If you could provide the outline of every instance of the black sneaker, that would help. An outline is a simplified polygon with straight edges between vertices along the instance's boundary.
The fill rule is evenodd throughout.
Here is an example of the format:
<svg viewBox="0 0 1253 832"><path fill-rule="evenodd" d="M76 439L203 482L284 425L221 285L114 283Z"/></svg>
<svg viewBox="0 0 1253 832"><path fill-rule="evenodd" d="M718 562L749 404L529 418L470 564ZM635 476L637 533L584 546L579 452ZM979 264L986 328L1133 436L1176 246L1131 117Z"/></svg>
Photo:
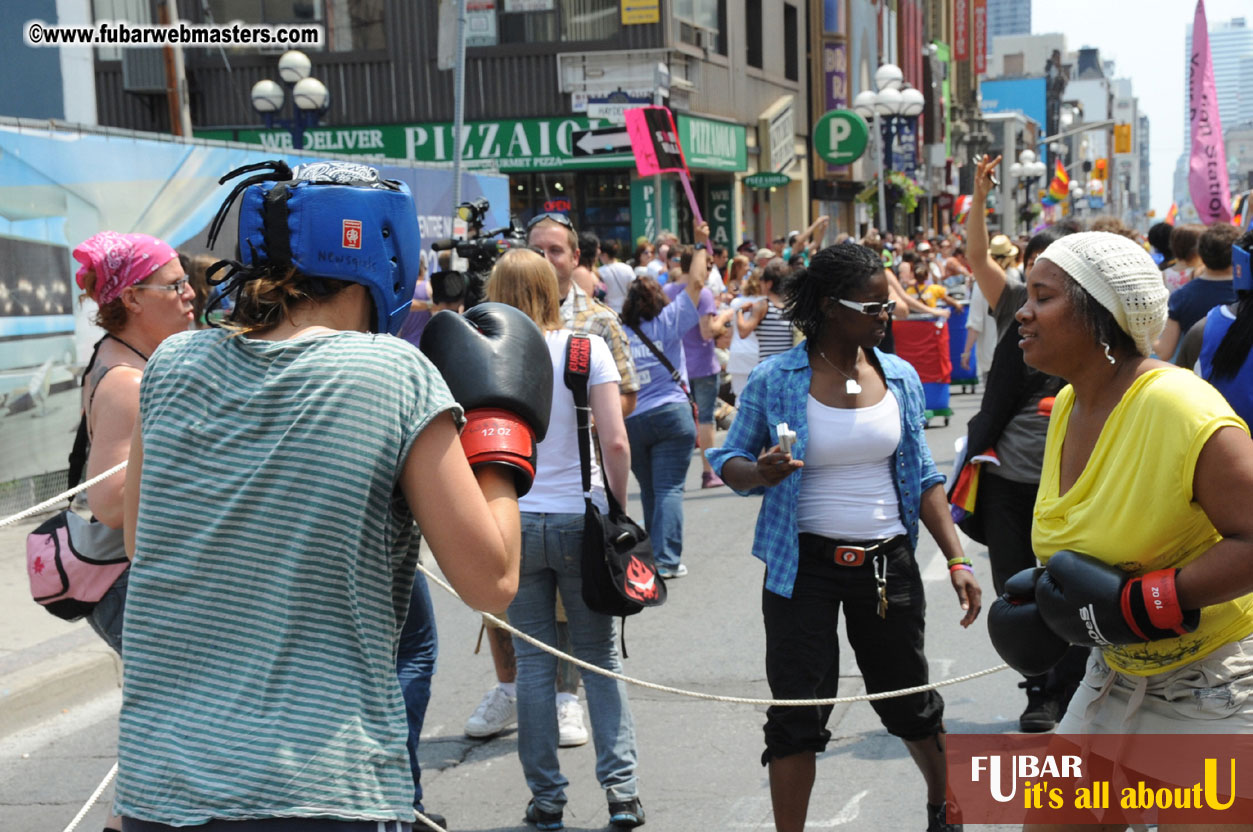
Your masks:
<svg viewBox="0 0 1253 832"><path fill-rule="evenodd" d="M951 806L951 803L935 805L927 803L928 824L927 832L963 832L963 825L958 823L950 823L946 822L947 807Z"/></svg>
<svg viewBox="0 0 1253 832"><path fill-rule="evenodd" d="M546 811L537 807L533 798L527 805L524 816L526 821L535 825L536 829L542 832L554 832L564 829L563 816L563 811L559 810L555 812Z"/></svg>
<svg viewBox="0 0 1253 832"><path fill-rule="evenodd" d="M444 830L448 830L448 824L444 816L418 807L417 811L421 812L434 826L422 821L420 818L415 820L413 827L414 832L434 832L436 827Z"/></svg>
<svg viewBox="0 0 1253 832"><path fill-rule="evenodd" d="M626 801L609 803L610 825L616 828L632 828L644 825L645 821L645 814L640 799L636 797Z"/></svg>
<svg viewBox="0 0 1253 832"><path fill-rule="evenodd" d="M1027 691L1027 705L1019 719L1020 731L1027 733L1039 733L1051 731L1055 728L1059 714L1058 702L1051 696L1047 694L1043 685L1029 680L1025 680L1017 685Z"/></svg>

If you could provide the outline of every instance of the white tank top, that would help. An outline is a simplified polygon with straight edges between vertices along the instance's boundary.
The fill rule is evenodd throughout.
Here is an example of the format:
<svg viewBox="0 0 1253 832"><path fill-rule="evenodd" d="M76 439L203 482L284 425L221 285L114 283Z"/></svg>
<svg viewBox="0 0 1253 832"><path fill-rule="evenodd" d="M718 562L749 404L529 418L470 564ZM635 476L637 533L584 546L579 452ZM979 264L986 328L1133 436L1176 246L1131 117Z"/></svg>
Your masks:
<svg viewBox="0 0 1253 832"><path fill-rule="evenodd" d="M804 462L797 514L798 531L840 540L867 540L886 539L907 532L900 518L898 498L892 481L894 456L901 437L899 404L889 388L881 401L866 408L830 408L808 395L807 412L809 435Z"/></svg>

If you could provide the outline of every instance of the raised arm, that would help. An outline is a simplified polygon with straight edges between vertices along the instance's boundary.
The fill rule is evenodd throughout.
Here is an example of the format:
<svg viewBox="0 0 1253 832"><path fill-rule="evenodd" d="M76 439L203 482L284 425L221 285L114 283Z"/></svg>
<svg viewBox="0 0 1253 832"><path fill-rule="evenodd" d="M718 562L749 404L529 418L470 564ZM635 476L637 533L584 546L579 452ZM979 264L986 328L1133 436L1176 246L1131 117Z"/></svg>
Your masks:
<svg viewBox="0 0 1253 832"><path fill-rule="evenodd" d="M991 309L995 309L1008 282L1006 274L992 259L989 252L989 238L986 223L986 206L988 195L993 187L992 175L1001 162L1001 155L991 159L986 154L976 166L974 192L966 224L968 257L973 274Z"/></svg>

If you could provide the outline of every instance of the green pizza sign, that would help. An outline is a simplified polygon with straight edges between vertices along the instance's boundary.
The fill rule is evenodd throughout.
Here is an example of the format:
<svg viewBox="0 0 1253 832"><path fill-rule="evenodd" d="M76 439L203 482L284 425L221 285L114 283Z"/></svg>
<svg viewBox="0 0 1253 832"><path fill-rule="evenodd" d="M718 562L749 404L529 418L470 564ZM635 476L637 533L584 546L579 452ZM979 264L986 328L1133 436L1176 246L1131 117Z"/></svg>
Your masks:
<svg viewBox="0 0 1253 832"><path fill-rule="evenodd" d="M828 112L817 121L813 129L814 148L819 157L834 165L847 165L861 157L865 151L869 140L869 128L863 117L851 110L834 110Z"/></svg>
<svg viewBox="0 0 1253 832"><path fill-rule="evenodd" d="M781 173L767 172L754 174L744 178L744 182L748 187L762 189L776 187L786 186L792 181L790 176Z"/></svg>

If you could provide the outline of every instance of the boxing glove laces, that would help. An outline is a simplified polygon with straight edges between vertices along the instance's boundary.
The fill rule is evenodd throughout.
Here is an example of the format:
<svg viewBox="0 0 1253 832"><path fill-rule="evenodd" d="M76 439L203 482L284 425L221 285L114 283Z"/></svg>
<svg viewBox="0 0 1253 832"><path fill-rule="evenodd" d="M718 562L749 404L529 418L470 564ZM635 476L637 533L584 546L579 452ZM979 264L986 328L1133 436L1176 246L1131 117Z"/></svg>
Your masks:
<svg viewBox="0 0 1253 832"><path fill-rule="evenodd" d="M1036 600L1043 618L1056 633L1073 644L1095 646L1135 644L1177 637L1195 631L1200 621L1200 609L1184 610L1180 605L1176 590L1177 568L1160 569L1141 576L1131 576L1116 567L1084 554L1061 550L1050 559L1036 587Z"/></svg>

